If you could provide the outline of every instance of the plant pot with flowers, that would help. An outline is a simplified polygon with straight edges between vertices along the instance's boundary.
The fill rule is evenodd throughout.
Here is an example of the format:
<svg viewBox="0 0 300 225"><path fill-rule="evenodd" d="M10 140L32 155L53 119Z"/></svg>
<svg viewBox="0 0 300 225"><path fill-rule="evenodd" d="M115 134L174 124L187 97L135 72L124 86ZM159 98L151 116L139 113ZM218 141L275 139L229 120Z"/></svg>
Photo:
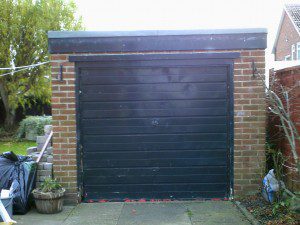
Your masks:
<svg viewBox="0 0 300 225"><path fill-rule="evenodd" d="M34 189L32 193L35 201L36 207L38 212L44 214L52 214L57 213L62 211L63 207L63 198L65 191L65 190L57 181L50 178L46 178L39 188Z"/></svg>

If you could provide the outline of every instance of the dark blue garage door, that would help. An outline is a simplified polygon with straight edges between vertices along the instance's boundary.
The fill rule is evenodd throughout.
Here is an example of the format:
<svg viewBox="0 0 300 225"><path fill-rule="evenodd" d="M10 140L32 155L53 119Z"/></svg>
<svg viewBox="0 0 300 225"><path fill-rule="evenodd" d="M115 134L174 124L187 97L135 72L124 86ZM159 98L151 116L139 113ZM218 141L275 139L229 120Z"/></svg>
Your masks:
<svg viewBox="0 0 300 225"><path fill-rule="evenodd" d="M76 61L77 74L79 150L80 152L79 181L82 186L84 199L96 201L100 199L122 200L126 198L137 199L141 198L152 199L166 199L222 198L230 195L232 167L232 124L233 120L232 93L232 67L235 54L229 53L210 54L198 53L178 54L134 54L118 55L74 56L71 60Z"/></svg>

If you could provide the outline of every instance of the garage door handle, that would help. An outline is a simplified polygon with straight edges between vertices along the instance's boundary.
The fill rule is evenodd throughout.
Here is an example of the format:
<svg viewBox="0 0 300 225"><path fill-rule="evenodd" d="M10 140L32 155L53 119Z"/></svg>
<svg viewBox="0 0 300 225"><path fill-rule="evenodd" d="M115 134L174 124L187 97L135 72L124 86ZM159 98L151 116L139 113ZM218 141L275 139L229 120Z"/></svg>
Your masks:
<svg viewBox="0 0 300 225"><path fill-rule="evenodd" d="M158 126L159 124L158 120L154 120L156 119L152 120L152 126Z"/></svg>

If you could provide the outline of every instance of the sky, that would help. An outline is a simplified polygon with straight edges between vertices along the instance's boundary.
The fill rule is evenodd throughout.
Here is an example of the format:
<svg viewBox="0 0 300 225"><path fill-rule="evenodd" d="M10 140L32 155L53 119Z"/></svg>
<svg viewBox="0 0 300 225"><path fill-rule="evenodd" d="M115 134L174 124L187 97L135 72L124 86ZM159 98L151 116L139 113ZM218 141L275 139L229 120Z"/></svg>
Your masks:
<svg viewBox="0 0 300 225"><path fill-rule="evenodd" d="M203 29L246 28L268 28L268 36L267 61L272 60L271 50L275 39L284 4L287 3L300 3L300 1L290 0L75 0L78 7L78 14L82 16L86 30L97 31L109 31L113 30L117 31L126 30L174 30Z"/></svg>

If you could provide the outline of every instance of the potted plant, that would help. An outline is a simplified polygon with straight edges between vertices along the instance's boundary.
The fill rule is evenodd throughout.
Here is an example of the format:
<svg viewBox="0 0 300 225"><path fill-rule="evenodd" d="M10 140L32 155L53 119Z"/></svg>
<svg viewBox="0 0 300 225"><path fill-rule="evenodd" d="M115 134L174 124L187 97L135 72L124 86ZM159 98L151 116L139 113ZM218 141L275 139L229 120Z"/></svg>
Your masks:
<svg viewBox="0 0 300 225"><path fill-rule="evenodd" d="M32 193L35 200L36 207L38 212L40 213L47 214L52 214L57 213L62 211L63 205L63 198L65 191L65 189L55 180L50 178L46 178L39 188L34 189Z"/></svg>

